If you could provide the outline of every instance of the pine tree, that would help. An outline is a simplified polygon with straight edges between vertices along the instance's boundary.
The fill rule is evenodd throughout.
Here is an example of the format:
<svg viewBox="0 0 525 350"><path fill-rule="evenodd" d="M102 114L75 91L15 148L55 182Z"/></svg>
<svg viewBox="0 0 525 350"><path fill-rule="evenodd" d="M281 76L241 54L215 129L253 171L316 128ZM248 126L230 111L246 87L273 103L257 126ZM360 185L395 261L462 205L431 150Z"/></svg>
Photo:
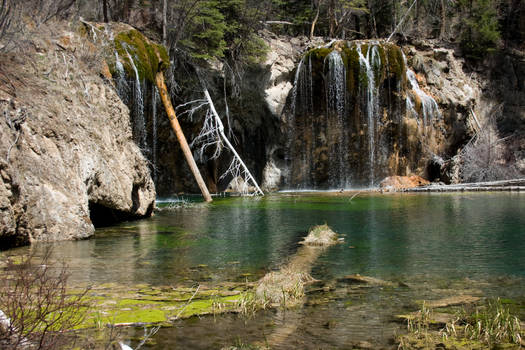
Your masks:
<svg viewBox="0 0 525 350"><path fill-rule="evenodd" d="M462 48L467 56L471 58L478 59L487 53L495 50L500 39L500 33L498 21L498 14L494 0L463 0L459 3L468 14L461 31L460 40Z"/></svg>

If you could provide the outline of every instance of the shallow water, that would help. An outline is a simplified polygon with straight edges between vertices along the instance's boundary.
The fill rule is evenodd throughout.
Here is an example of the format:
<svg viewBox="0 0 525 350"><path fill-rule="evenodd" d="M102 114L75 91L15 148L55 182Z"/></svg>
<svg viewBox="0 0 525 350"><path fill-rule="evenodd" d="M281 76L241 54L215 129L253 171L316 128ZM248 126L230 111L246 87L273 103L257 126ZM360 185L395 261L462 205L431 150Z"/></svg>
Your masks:
<svg viewBox="0 0 525 350"><path fill-rule="evenodd" d="M161 330L155 339L157 349L179 348L206 349L276 338L272 348L344 348L364 340L386 347L394 331L402 326L391 321L395 314L417 309L416 300L437 299L458 293L524 299L525 291L525 195L509 193L401 194L383 195L363 193L354 198L336 193L286 193L257 198L218 198L211 204L196 203L192 206L179 208L169 203L159 204L162 208L153 218L97 230L95 238L85 241L52 244L52 259L65 260L70 265L73 283L106 283L174 285L231 280L256 280L269 270L280 266L296 251L300 240L311 226L326 223L345 237L345 242L329 249L313 267L312 276L326 282L350 274L357 273L407 284L411 288L378 288L357 289L341 285L327 303L286 312L266 311L249 320L232 315L177 322L176 327ZM51 245L40 245L6 252L6 254L25 254L31 249L38 255Z"/></svg>

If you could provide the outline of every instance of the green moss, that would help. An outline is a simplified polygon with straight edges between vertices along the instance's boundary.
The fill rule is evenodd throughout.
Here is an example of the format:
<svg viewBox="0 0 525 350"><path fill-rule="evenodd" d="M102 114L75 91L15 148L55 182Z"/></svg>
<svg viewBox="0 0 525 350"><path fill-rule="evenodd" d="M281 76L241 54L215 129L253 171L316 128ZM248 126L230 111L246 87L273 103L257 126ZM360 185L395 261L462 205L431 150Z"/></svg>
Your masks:
<svg viewBox="0 0 525 350"><path fill-rule="evenodd" d="M131 30L129 31L120 33L115 37L114 42L115 48L120 58L127 73L131 76L135 75L133 64L137 69L140 80L145 79L153 83L155 82L155 77L157 72L165 70L169 65L169 57L165 47L154 43L149 40L137 30ZM113 74L115 68L115 64L109 64ZM130 55L133 61L130 61Z"/></svg>
<svg viewBox="0 0 525 350"><path fill-rule="evenodd" d="M387 54L386 54L388 62L388 71L390 74L395 76L398 81L403 82L406 80L406 68L404 62L403 56L401 50L398 46L391 44L386 45Z"/></svg>
<svg viewBox="0 0 525 350"><path fill-rule="evenodd" d="M351 96L355 96L358 94L359 82L359 78L358 80L360 70L359 55L355 46L351 48L347 47L343 48L343 58L346 69L347 77L347 89Z"/></svg>
<svg viewBox="0 0 525 350"><path fill-rule="evenodd" d="M310 56L312 60L324 60L333 50L332 48L328 48L322 47L324 48L318 48L312 49L306 53L307 57Z"/></svg>

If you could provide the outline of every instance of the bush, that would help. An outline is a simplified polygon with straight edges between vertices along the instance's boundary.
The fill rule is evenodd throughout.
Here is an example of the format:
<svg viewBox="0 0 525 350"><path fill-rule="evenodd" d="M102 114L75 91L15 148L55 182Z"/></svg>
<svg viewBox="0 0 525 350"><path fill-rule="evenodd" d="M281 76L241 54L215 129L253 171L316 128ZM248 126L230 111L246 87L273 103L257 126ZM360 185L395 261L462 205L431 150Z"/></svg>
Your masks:
<svg viewBox="0 0 525 350"><path fill-rule="evenodd" d="M507 144L508 138L500 138L497 128L496 121L496 117L493 115L482 125L479 131L474 137L463 149L460 154L462 163L460 172L463 182L476 182L502 180L519 177L519 173L512 159L508 155L508 146Z"/></svg>
<svg viewBox="0 0 525 350"><path fill-rule="evenodd" d="M33 262L34 258L30 257L17 264L9 258L3 271L0 285L0 309L6 314L0 328L0 348L6 350L26 348L37 349L58 349L62 347L68 348L74 337L66 337L65 333L81 323L85 314L81 311L83 307L83 300L87 290L75 295L68 294L66 290L68 276L65 264L56 272L48 266L49 254L46 254L42 261L37 264Z"/></svg>

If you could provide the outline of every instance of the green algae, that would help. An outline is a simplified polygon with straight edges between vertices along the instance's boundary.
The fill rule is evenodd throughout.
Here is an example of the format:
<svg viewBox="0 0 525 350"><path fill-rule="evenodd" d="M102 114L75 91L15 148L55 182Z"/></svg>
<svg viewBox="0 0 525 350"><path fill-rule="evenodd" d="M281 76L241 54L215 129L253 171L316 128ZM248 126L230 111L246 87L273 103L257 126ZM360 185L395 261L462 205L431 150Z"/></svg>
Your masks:
<svg viewBox="0 0 525 350"><path fill-rule="evenodd" d="M84 305L78 311L87 316L75 329L98 328L108 325L158 324L169 327L174 320L212 314L216 314L228 312L240 312L240 302L250 293L251 287L243 283L231 284L225 283L213 289L201 284L198 288L178 287L158 287L141 285L139 289L122 285L110 284L96 286L85 296Z"/></svg>

